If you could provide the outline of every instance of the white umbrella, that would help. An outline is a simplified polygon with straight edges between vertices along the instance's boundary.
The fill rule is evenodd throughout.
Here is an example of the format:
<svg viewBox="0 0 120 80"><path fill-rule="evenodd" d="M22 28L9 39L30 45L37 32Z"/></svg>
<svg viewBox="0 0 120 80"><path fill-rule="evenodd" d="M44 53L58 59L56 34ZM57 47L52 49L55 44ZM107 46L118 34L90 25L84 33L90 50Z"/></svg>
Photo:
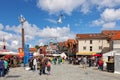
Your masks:
<svg viewBox="0 0 120 80"><path fill-rule="evenodd" d="M52 54L52 56L56 56L56 57L61 55L57 54Z"/></svg>
<svg viewBox="0 0 120 80"><path fill-rule="evenodd" d="M18 55L19 53L11 51L7 51L9 52L0 52L0 55Z"/></svg>
<svg viewBox="0 0 120 80"><path fill-rule="evenodd" d="M66 59L67 57L65 53L64 52L60 54L61 57Z"/></svg>

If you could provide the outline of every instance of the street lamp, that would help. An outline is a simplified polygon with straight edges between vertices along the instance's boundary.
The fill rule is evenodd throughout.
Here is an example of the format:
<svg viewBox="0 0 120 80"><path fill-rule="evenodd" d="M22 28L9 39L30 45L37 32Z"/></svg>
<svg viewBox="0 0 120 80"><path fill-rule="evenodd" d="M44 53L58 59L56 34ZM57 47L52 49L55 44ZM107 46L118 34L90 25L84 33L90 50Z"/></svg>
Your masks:
<svg viewBox="0 0 120 80"><path fill-rule="evenodd" d="M19 20L22 26L22 50L24 53L24 30L23 25L26 20L22 15L19 17Z"/></svg>

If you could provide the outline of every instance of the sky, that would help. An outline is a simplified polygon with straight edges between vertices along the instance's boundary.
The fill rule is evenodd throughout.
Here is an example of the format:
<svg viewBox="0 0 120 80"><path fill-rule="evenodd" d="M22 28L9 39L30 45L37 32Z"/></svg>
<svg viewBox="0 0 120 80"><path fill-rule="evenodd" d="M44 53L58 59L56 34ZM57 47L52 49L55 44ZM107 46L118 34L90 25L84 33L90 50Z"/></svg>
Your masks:
<svg viewBox="0 0 120 80"><path fill-rule="evenodd" d="M26 20L23 25L25 32L25 44L29 44L31 48L32 47L35 47L35 45L39 45L40 46L46 44L52 39L54 43L55 42L60 42L65 41L69 39L75 39L76 34L96 33L100 33L103 30L120 30L120 0L0 0L0 48L1 50L2 48L3 43L2 42L3 38L4 38L6 42L5 43L8 50L17 51L19 47L21 47L22 46L21 31L22 26L19 20L20 15L24 15L23 16ZM63 15L62 19L62 23L60 24L57 23L58 19L59 19L60 15Z"/></svg>

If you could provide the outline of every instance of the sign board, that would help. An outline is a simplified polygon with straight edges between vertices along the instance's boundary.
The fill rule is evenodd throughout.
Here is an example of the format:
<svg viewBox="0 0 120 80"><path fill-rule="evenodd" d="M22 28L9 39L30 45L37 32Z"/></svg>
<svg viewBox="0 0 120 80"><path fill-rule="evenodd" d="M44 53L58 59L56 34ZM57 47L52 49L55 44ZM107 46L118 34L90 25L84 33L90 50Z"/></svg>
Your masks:
<svg viewBox="0 0 120 80"><path fill-rule="evenodd" d="M114 61L114 73L116 73L120 74L120 54L115 54Z"/></svg>
<svg viewBox="0 0 120 80"><path fill-rule="evenodd" d="M32 56L33 58L33 53L29 53L29 60Z"/></svg>
<svg viewBox="0 0 120 80"><path fill-rule="evenodd" d="M29 45L24 45L24 65L27 65L28 63L29 56L30 50L29 49Z"/></svg>

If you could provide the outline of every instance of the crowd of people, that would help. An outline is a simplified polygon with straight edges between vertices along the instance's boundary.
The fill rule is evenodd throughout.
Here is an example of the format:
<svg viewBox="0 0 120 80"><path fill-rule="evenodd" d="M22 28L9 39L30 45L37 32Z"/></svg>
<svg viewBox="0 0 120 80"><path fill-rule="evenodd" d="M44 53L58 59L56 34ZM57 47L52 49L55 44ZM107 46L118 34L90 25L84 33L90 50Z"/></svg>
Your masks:
<svg viewBox="0 0 120 80"><path fill-rule="evenodd" d="M57 65L55 64L61 64L65 62L65 58L63 57L62 59L59 55L59 57L54 57L38 56L34 56L36 57L31 57L28 62L30 70L35 71L39 70L39 75L46 74L50 75L51 73L51 64ZM69 61L69 64L77 64L82 65L84 69L85 69L88 67L86 66L91 67L93 66L98 67L99 70L103 70L103 66L104 62L102 58L102 57L85 56L84 56L81 56L77 57L70 57L66 59ZM9 69L10 66L11 68L10 64L13 65L11 64L15 64L16 67L16 64L20 61L15 60L18 59L14 57L14 56L10 58L9 61L5 58L3 57L0 58L0 76L3 77L8 73Z"/></svg>
<svg viewBox="0 0 120 80"><path fill-rule="evenodd" d="M39 70L39 74L42 75L42 74L46 74L50 75L51 68L51 64L57 65L55 64L61 64L65 62L65 59L60 57L49 57L39 56L35 56L37 57L33 57L29 59L29 64L30 70L36 71Z"/></svg>
<svg viewBox="0 0 120 80"><path fill-rule="evenodd" d="M104 62L102 57L86 56L81 56L77 57L70 57L69 60L69 64L73 64L71 63L76 64L84 66L82 67L86 69L87 65L89 67L98 67L99 70L103 70L103 66Z"/></svg>
<svg viewBox="0 0 120 80"><path fill-rule="evenodd" d="M37 56L39 57L33 57L29 59L29 64L30 70L36 71L39 70L39 74L41 75L44 74L48 74L49 75L50 74L51 66L51 60L49 58L41 56ZM46 69L47 67L47 71L46 73Z"/></svg>

